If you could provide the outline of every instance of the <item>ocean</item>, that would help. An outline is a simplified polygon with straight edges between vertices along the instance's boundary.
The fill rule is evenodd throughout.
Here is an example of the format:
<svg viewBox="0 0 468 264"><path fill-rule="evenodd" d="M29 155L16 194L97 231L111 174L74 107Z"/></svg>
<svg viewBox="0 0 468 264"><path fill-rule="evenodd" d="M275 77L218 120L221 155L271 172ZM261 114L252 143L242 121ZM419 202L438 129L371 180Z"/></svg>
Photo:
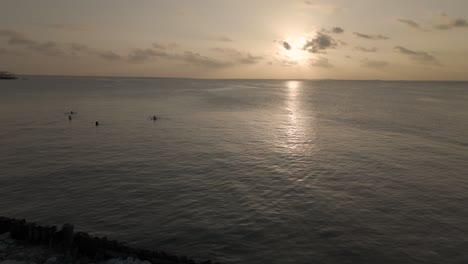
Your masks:
<svg viewBox="0 0 468 264"><path fill-rule="evenodd" d="M140 78L54 77L30 76L26 80L0 81L0 215L48 224L74 223L78 230L127 242L131 245L228 263L262 264L269 263L468 263L468 82L456 82L246 80L215 80ZM69 111L75 112L69 121Z"/></svg>

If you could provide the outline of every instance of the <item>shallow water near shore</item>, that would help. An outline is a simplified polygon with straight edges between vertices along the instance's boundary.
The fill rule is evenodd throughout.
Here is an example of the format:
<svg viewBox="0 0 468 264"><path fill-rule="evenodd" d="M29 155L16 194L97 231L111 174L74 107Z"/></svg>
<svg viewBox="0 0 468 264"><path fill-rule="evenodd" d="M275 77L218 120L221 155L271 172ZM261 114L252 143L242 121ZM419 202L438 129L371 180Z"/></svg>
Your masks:
<svg viewBox="0 0 468 264"><path fill-rule="evenodd" d="M468 260L468 131L468 82L312 81L215 80L125 78L30 77L26 80L0 81L0 215L26 219L44 224L74 223L79 230L131 243L135 246L160 249L178 254L230 263L459 263ZM69 122L67 111L76 111ZM155 122L150 119L153 115L161 118Z"/></svg>

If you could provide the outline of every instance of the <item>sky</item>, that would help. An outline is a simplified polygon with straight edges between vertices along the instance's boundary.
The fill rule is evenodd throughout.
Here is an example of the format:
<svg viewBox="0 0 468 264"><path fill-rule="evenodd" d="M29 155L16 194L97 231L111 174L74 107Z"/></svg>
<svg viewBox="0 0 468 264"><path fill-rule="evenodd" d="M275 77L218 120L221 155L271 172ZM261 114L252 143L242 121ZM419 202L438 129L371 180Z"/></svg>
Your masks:
<svg viewBox="0 0 468 264"><path fill-rule="evenodd" d="M10 71L23 75L129 76L141 77L234 78L250 79L365 79L412 80L468 80L468 0L229 0L0 0L0 70Z"/></svg>

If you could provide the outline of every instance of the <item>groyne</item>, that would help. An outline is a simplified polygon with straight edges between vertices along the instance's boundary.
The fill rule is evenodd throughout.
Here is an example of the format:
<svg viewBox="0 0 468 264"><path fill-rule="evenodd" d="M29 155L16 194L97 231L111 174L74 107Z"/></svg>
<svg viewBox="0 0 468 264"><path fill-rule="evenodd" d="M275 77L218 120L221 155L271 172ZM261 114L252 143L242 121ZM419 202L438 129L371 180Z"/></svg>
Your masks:
<svg viewBox="0 0 468 264"><path fill-rule="evenodd" d="M0 235L9 232L11 238L22 243L33 246L38 245L45 246L63 254L66 259L71 263L78 263L83 264L100 262L115 258L135 258L155 264L220 264L209 260L198 262L186 256L178 256L161 251L156 251L131 247L115 240L110 240L105 237L96 237L84 232L75 232L73 224L65 224L59 229L55 226L42 226L35 223L28 222L23 219L16 219L0 217Z"/></svg>

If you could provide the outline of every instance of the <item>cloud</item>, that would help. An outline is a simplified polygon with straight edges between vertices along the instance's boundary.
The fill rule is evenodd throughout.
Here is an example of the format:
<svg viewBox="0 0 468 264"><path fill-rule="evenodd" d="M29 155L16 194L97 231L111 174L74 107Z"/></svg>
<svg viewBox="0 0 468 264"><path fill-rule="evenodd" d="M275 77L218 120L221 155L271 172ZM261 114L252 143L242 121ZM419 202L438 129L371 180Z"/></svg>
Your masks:
<svg viewBox="0 0 468 264"><path fill-rule="evenodd" d="M69 46L70 44L70 48L72 51L79 52L91 52L91 49L87 46L83 44L77 43L70 43Z"/></svg>
<svg viewBox="0 0 468 264"><path fill-rule="evenodd" d="M23 46L28 49L42 55L51 56L57 56L66 54L60 46L60 45L53 41L49 41L42 43L40 43L29 38L23 34L19 32L12 30L8 30L2 29L4 30L0 30L0 37L5 37L9 38L8 40L8 44L14 46Z"/></svg>
<svg viewBox="0 0 468 264"><path fill-rule="evenodd" d="M133 50L129 53L129 54L127 58L128 61L132 63L142 63L150 61L155 59L158 57L165 57L169 55L166 52L156 51L152 49L142 49L138 48Z"/></svg>
<svg viewBox="0 0 468 264"><path fill-rule="evenodd" d="M4 48L0 48L0 55L10 55L21 56L25 55L25 54L19 51L15 50L8 49Z"/></svg>
<svg viewBox="0 0 468 264"><path fill-rule="evenodd" d="M390 39L389 37L382 35L379 34L375 35L365 34L357 32L352 33L357 37L372 40L386 40Z"/></svg>
<svg viewBox="0 0 468 264"><path fill-rule="evenodd" d="M143 63L158 60L172 61L189 65L193 65L208 68L221 68L239 65L249 65L258 63L264 59L262 56L253 55L247 52L242 52L235 49L226 49L218 48L212 49L220 56L215 58L192 51L186 51L182 52L178 51L178 44L174 43L164 44L154 42L150 48L137 48L130 51L127 55L123 56L112 51L93 48L80 43L57 43L53 41L48 41L43 43L37 42L28 38L19 32L11 30L2 29L0 32L0 37L7 37L10 45L22 45L26 49L42 55L53 56L67 56L88 55L109 61L124 61L130 63ZM217 39L220 41L229 41L225 37ZM8 51L5 49L0 49L2 54Z"/></svg>
<svg viewBox="0 0 468 264"><path fill-rule="evenodd" d="M259 62L259 61L263 59L263 57L261 56L254 56L250 54L246 54L245 56L241 57L242 58L238 61L242 64L255 64Z"/></svg>
<svg viewBox="0 0 468 264"><path fill-rule="evenodd" d="M12 37L11 36L8 42L11 45L24 45L26 46L31 45L35 45L36 43L36 42L32 40L22 36L17 37L15 36Z"/></svg>
<svg viewBox="0 0 468 264"><path fill-rule="evenodd" d="M415 51L405 48L401 46L396 46L395 49L398 52L409 57L410 59L419 63L428 64L440 65L437 59L433 56L426 52L423 52Z"/></svg>
<svg viewBox="0 0 468 264"><path fill-rule="evenodd" d="M309 51L311 53L324 53L328 49L336 48L337 46L337 42L330 36L321 32L318 32L317 36L311 40L307 41L303 48L303 50Z"/></svg>
<svg viewBox="0 0 468 264"><path fill-rule="evenodd" d="M179 47L180 46L176 43L160 44L162 43L153 43L152 46L157 49L162 50L171 49L175 49Z"/></svg>
<svg viewBox="0 0 468 264"><path fill-rule="evenodd" d="M43 26L55 29L63 30L68 31L85 31L89 30L89 27L85 25L77 24L72 24L59 23L55 24L46 24Z"/></svg>
<svg viewBox="0 0 468 264"><path fill-rule="evenodd" d="M284 41L283 40L282 45L286 50L291 50L292 47L291 46L288 42Z"/></svg>
<svg viewBox="0 0 468 264"><path fill-rule="evenodd" d="M319 3L315 1L305 0L301 0L302 3L305 4L306 7L329 12L337 12L341 11L341 8L338 7L333 5L330 5Z"/></svg>
<svg viewBox="0 0 468 264"><path fill-rule="evenodd" d="M277 63L281 66L287 66L285 67L293 66L297 66L299 63L297 61L288 59L286 58L278 58L274 60L277 62L275 63Z"/></svg>
<svg viewBox="0 0 468 264"><path fill-rule="evenodd" d="M8 38L8 44L13 45L32 45L36 44L36 42L30 39L21 33L13 30L9 30L4 29L0 30L0 37L4 37Z"/></svg>
<svg viewBox="0 0 468 264"><path fill-rule="evenodd" d="M64 55L65 54L63 50L54 42L53 41L49 41L47 42L30 46L31 49L43 55L52 56Z"/></svg>
<svg viewBox="0 0 468 264"><path fill-rule="evenodd" d="M213 39L221 42L232 42L234 41L230 38L226 36L220 36Z"/></svg>
<svg viewBox="0 0 468 264"><path fill-rule="evenodd" d="M232 61L238 64L255 64L262 60L264 58L261 56L256 56L252 55L249 53L244 53L240 51L233 49L217 48L213 48L212 50L219 53L225 54Z"/></svg>
<svg viewBox="0 0 468 264"><path fill-rule="evenodd" d="M379 50L376 47L368 48L360 46L356 46L355 48L354 46L354 50L358 51L371 53L372 52L376 52Z"/></svg>
<svg viewBox="0 0 468 264"><path fill-rule="evenodd" d="M449 15L445 12L439 12L437 15L442 18L447 18L448 16Z"/></svg>
<svg viewBox="0 0 468 264"><path fill-rule="evenodd" d="M413 28L422 30L420 29L422 29L420 25L415 21L410 19L404 19L401 18L397 19L397 21L407 26Z"/></svg>
<svg viewBox="0 0 468 264"><path fill-rule="evenodd" d="M333 68L334 66L329 62L328 58L320 57L319 58L313 59L311 59L310 64L310 65L314 67L329 68Z"/></svg>
<svg viewBox="0 0 468 264"><path fill-rule="evenodd" d="M106 51L104 52L100 52L99 55L100 58L111 61L118 61L122 59L123 58L119 55L111 51Z"/></svg>
<svg viewBox="0 0 468 264"><path fill-rule="evenodd" d="M457 28L463 28L467 29L468 28L468 24L467 20L460 18L452 20L451 20L445 23L437 25L435 27L440 30L447 30Z"/></svg>
<svg viewBox="0 0 468 264"><path fill-rule="evenodd" d="M389 63L385 61L375 60L371 60L365 59L361 61L361 66L366 68L381 69L386 67L390 64Z"/></svg>
<svg viewBox="0 0 468 264"><path fill-rule="evenodd" d="M59 43L52 41L48 41L41 43L30 39L21 33L16 31L10 30L0 30L0 37L5 37L9 38L8 43L10 45L23 46L27 49L41 55L50 56L67 56L80 54L84 54L96 56L102 59L110 61L115 61L123 59L121 56L111 51L105 51L91 48L83 44L77 43Z"/></svg>
<svg viewBox="0 0 468 264"><path fill-rule="evenodd" d="M72 53L72 55L77 55L74 53L83 53L85 54L98 56L100 58L109 61L118 61L123 60L122 56L112 51L105 51L91 48L83 44L77 43L69 43L68 46Z"/></svg>
<svg viewBox="0 0 468 264"><path fill-rule="evenodd" d="M193 51L175 52L168 52L163 49L153 49L149 48L147 49L135 49L127 56L127 61L133 63L143 63L161 59L163 60L172 61L208 68L223 68L238 65L244 65L255 64L262 60L264 57L251 55L250 53L244 53L234 49L217 48L213 48L212 51L221 54L221 58L213 58ZM161 46L155 45L159 47Z"/></svg>
<svg viewBox="0 0 468 264"><path fill-rule="evenodd" d="M234 40L233 39L229 37L224 35L219 35L221 36L209 36L201 37L201 39L210 41L223 42L234 42Z"/></svg>
<svg viewBox="0 0 468 264"><path fill-rule="evenodd" d="M43 43L39 43L27 37L21 33L13 30L7 30L3 29L5 30L0 30L0 36L9 38L8 44L14 46L25 46L31 50L43 55L52 56L64 55L65 53L59 46L58 44L53 41L48 41Z"/></svg>
<svg viewBox="0 0 468 264"><path fill-rule="evenodd" d="M23 36L22 34L16 31L3 29L0 29L0 36L7 37L19 37Z"/></svg>
<svg viewBox="0 0 468 264"><path fill-rule="evenodd" d="M189 51L187 51L182 54L177 56L178 59L188 64L210 68L221 68L233 66L233 63L229 62L221 61L205 56L202 55L198 53Z"/></svg>
<svg viewBox="0 0 468 264"><path fill-rule="evenodd" d="M344 33L344 29L340 27L333 27L331 31L334 33L339 34Z"/></svg>
<svg viewBox="0 0 468 264"><path fill-rule="evenodd" d="M322 28L320 31L320 32L328 34L332 33L335 34L341 34L345 32L345 30L343 28L336 26L330 29Z"/></svg>

